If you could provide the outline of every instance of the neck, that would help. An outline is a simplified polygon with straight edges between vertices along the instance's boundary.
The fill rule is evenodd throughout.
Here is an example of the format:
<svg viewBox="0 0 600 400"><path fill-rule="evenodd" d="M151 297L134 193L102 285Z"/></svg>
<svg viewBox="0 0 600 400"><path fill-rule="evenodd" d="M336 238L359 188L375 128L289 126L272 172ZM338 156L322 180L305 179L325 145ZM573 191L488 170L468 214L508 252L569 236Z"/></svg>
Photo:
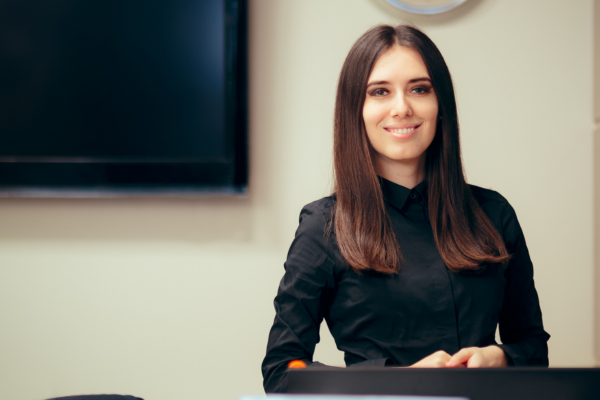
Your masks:
<svg viewBox="0 0 600 400"><path fill-rule="evenodd" d="M385 159L376 159L376 169L378 174L387 180L410 189L414 188L417 185L424 179L424 157L421 157L419 160L400 161Z"/></svg>

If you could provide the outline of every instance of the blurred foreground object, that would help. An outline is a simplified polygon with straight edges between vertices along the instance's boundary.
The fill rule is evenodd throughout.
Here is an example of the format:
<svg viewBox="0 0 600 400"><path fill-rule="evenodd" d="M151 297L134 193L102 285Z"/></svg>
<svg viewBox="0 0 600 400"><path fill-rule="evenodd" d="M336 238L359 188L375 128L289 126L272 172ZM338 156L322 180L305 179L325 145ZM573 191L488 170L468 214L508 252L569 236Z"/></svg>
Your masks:
<svg viewBox="0 0 600 400"><path fill-rule="evenodd" d="M269 395L267 400L470 400L462 397L437 397L409 396L391 396L369 395L307 395L304 396L300 395ZM243 397L239 400L264 400L266 397Z"/></svg>
<svg viewBox="0 0 600 400"><path fill-rule="evenodd" d="M287 392L301 394L394 395L423 396L451 396L468 398L472 400L596 400L600 397L599 383L600 379L600 368L545 368L523 367L470 369L466 368L386 368L376 367L336 368L316 367L304 369L289 369L287 373L288 381Z"/></svg>
<svg viewBox="0 0 600 400"><path fill-rule="evenodd" d="M300 360L293 360L288 363L288 368L306 368L306 364L304 361Z"/></svg>
<svg viewBox="0 0 600 400"><path fill-rule="evenodd" d="M54 398L47 400L144 400L140 398L127 395L114 395L102 394L100 395L84 395L70 396Z"/></svg>

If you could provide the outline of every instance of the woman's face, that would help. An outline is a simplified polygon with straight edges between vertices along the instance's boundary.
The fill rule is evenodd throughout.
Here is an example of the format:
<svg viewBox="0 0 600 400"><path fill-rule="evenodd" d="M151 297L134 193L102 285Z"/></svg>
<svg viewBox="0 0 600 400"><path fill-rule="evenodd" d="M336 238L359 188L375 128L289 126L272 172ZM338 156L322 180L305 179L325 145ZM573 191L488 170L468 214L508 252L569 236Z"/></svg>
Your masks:
<svg viewBox="0 0 600 400"><path fill-rule="evenodd" d="M419 53L412 48L396 45L387 50L376 62L367 82L367 92L363 110L363 118L368 138L375 151L375 166L378 173L384 177L408 173L422 174L424 169L425 152L434 138L438 111L438 102L426 67Z"/></svg>

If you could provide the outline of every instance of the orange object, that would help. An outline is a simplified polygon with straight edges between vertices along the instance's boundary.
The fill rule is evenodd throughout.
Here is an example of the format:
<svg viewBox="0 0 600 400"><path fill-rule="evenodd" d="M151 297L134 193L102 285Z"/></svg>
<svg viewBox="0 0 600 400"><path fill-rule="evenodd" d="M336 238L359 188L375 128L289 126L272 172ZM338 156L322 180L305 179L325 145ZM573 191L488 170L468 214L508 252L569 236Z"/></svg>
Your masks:
<svg viewBox="0 0 600 400"><path fill-rule="evenodd" d="M306 367L306 363L304 361L300 360L293 360L288 363L288 368L304 368Z"/></svg>

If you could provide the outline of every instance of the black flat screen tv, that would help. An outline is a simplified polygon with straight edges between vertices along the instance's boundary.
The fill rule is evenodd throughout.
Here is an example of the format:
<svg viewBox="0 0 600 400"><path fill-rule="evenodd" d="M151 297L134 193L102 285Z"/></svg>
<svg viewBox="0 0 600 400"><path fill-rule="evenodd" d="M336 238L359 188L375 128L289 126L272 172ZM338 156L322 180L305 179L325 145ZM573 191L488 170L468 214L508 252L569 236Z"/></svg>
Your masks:
<svg viewBox="0 0 600 400"><path fill-rule="evenodd" d="M245 0L0 0L0 196L88 196L146 194L245 193L248 179L247 140L247 5Z"/></svg>

